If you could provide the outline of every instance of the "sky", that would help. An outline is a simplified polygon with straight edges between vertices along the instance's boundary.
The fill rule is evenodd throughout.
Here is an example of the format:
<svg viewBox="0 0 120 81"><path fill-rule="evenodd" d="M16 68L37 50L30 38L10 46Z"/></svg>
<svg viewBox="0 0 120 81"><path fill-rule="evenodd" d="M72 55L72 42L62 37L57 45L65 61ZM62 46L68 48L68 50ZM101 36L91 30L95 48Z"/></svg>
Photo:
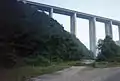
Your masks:
<svg viewBox="0 0 120 81"><path fill-rule="evenodd" d="M87 13L95 15L109 18L113 19L118 20L120 21L120 9L119 11L120 5L120 0L29 0L32 1L36 2L50 5L60 7L69 9L74 10L81 12ZM76 31L77 35L76 35L83 44L89 49L89 25L88 20L83 19L79 18L77 18L77 25L76 29L77 29ZM53 18L59 22L59 23L63 25L65 30L69 32L70 32L70 17L68 16L57 14L54 13L53 16ZM104 23L96 22L96 41L97 39L96 43L97 45L97 41L100 39L104 39L105 36ZM118 36L118 26L113 25L112 29L113 33L113 40L115 40L115 41L119 39Z"/></svg>

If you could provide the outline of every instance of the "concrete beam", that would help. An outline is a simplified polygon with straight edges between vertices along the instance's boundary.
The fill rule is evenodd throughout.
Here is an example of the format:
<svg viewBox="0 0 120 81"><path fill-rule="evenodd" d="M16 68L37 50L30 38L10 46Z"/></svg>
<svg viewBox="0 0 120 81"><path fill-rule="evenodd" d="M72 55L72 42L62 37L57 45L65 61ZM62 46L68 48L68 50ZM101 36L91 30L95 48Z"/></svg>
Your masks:
<svg viewBox="0 0 120 81"><path fill-rule="evenodd" d="M90 19L89 22L89 33L90 45L90 49L95 55L96 57L96 27L95 26L96 18L94 17Z"/></svg>
<svg viewBox="0 0 120 81"><path fill-rule="evenodd" d="M105 32L106 36L111 36L109 37L113 38L112 29L112 21L107 21L109 22L105 22Z"/></svg>
<svg viewBox="0 0 120 81"><path fill-rule="evenodd" d="M52 19L53 17L53 8L50 8L49 15Z"/></svg>
<svg viewBox="0 0 120 81"><path fill-rule="evenodd" d="M75 13L71 16L70 17L70 30L71 34L72 34L76 36L76 13Z"/></svg>
<svg viewBox="0 0 120 81"><path fill-rule="evenodd" d="M90 17L95 17L96 19L96 21L105 23L107 21L112 21L113 26L114 25L116 25L120 24L120 21L115 20L108 18L98 16L90 14L85 13L72 10L58 7L44 4L39 3L30 1L26 1L27 3L27 4L36 6L36 8L37 6L39 10L45 11L49 12L50 8L53 8L54 9L54 13L62 14L65 15L72 16L73 13L76 13L76 16L80 18L87 19L92 18Z"/></svg>

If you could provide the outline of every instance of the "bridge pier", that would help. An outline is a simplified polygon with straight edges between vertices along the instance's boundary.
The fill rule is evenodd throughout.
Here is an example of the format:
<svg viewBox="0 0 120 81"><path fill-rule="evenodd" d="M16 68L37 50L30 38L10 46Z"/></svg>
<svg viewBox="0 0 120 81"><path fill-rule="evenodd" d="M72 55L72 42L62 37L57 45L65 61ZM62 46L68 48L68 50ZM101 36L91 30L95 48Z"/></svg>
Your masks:
<svg viewBox="0 0 120 81"><path fill-rule="evenodd" d="M111 36L109 37L113 38L112 31L112 21L107 21L109 22L105 22L105 32L106 36Z"/></svg>
<svg viewBox="0 0 120 81"><path fill-rule="evenodd" d="M90 45L90 49L94 54L95 57L96 55L96 30L95 26L96 18L94 17L90 19L89 20L89 33Z"/></svg>
<svg viewBox="0 0 120 81"><path fill-rule="evenodd" d="M53 17L53 8L50 8L49 15L52 19Z"/></svg>
<svg viewBox="0 0 120 81"><path fill-rule="evenodd" d="M71 34L72 34L76 36L76 13L75 13L71 16L70 17L70 30Z"/></svg>
<svg viewBox="0 0 120 81"><path fill-rule="evenodd" d="M120 25L118 25L118 29L119 39L119 45L120 43Z"/></svg>

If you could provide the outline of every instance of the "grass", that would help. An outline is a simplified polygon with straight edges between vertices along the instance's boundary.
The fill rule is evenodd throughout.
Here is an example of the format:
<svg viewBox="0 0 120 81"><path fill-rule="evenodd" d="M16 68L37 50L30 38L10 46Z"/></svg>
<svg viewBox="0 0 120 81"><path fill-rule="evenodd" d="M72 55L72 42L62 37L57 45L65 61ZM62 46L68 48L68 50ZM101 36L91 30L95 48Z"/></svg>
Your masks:
<svg viewBox="0 0 120 81"><path fill-rule="evenodd" d="M84 64L83 64L79 61L69 61L71 62L58 63L60 64L56 63L58 64L55 63L50 66L44 67L46 66L42 67L44 66L36 66L34 67L30 66L26 66L12 69L6 70L5 71L5 72L4 71L2 72L5 73L5 75L5 76L2 76L5 78L3 79L1 79L2 77L0 76L0 79L2 81L24 81L28 78L30 78L42 75L43 74L53 73L53 72L61 70L72 66L84 66ZM90 70L94 69L90 66L93 66L95 68L104 68L109 67L120 66L120 63L115 63L117 62L112 63L111 61L111 63L103 62L94 62L96 63L89 65L85 65L89 67L88 70L90 69ZM3 80L5 79L6 79L7 80ZM2 74L3 75L4 75L4 74Z"/></svg>
<svg viewBox="0 0 120 81"><path fill-rule="evenodd" d="M109 62L94 62L93 67L96 68L106 68L108 63Z"/></svg>
<svg viewBox="0 0 120 81"><path fill-rule="evenodd" d="M4 81L25 81L25 79L33 77L42 75L43 74L50 73L60 70L67 68L74 65L78 64L80 61L71 61L73 62L69 62L61 63L57 64L45 67L37 66L38 67L26 66L18 68L11 69L7 70L5 75L4 78L5 76L7 80Z"/></svg>
<svg viewBox="0 0 120 81"><path fill-rule="evenodd" d="M95 62L93 67L96 68L101 68L114 67L120 67L120 63L118 62Z"/></svg>

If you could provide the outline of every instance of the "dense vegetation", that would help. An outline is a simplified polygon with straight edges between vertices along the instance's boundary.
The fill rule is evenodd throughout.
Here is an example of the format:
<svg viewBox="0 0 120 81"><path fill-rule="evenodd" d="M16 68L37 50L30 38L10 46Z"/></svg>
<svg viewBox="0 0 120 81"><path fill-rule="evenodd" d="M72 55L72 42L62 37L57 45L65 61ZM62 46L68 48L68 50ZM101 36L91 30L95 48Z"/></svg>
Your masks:
<svg viewBox="0 0 120 81"><path fill-rule="evenodd" d="M98 47L99 53L97 59L97 61L102 61L115 62L120 62L120 47L113 41L111 37L107 36L106 36L104 40L101 40L101 38L98 42Z"/></svg>
<svg viewBox="0 0 120 81"><path fill-rule="evenodd" d="M51 18L46 14L44 12L40 12L35 9L37 8L34 8L27 4L21 3L23 2L18 2L15 0L2 0L0 4L1 8L0 6L2 12L0 14L0 61L1 63L0 64L5 67L10 67L20 65L27 65L25 64L34 65L49 65L54 62L60 62L74 60L79 60L82 58L89 58L89 59L93 58L93 53L88 50L77 38L66 31L64 29L57 21Z"/></svg>

